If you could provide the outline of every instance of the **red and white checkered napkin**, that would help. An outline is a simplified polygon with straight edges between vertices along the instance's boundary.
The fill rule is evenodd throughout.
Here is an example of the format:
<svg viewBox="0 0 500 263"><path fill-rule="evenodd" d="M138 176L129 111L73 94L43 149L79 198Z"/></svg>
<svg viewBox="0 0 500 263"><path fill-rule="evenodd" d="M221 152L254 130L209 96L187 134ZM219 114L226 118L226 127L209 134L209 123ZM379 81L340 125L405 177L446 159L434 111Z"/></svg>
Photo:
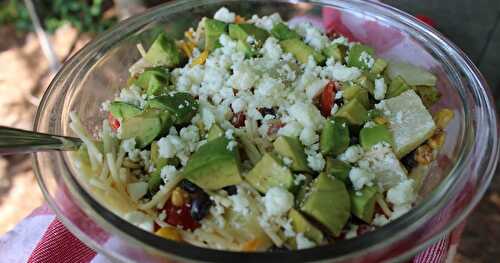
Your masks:
<svg viewBox="0 0 500 263"><path fill-rule="evenodd" d="M34 263L85 263L89 262L96 263L104 263L109 261L103 256L98 254L87 246L68 231L65 227L55 216L46 205L39 208L21 222L12 230L0 238L0 262L19 263L23 262ZM453 258L463 226L459 226L452 234L441 240L425 250L412 259L411 263L441 263Z"/></svg>

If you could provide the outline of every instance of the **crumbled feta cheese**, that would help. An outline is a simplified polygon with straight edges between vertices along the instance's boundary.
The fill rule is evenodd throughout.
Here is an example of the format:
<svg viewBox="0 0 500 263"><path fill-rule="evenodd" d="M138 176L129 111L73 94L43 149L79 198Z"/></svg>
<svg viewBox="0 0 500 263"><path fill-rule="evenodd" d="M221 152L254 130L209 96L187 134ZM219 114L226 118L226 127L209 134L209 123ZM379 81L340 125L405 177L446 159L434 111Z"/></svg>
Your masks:
<svg viewBox="0 0 500 263"><path fill-rule="evenodd" d="M320 95L324 88L328 83L328 80L324 79L318 79L309 84L309 85L306 90L306 94L309 99L312 99Z"/></svg>
<svg viewBox="0 0 500 263"><path fill-rule="evenodd" d="M158 147L159 156L163 158L172 158L185 149L185 145L181 138L179 136L175 135L168 135L166 136L157 141Z"/></svg>
<svg viewBox="0 0 500 263"><path fill-rule="evenodd" d="M401 182L397 185L389 189L387 193L387 201L388 201L396 206L398 206L410 204L415 200L414 187L414 181L413 179L409 179Z"/></svg>
<svg viewBox="0 0 500 263"><path fill-rule="evenodd" d="M312 104L308 104L301 102L297 102L287 109L290 116L292 117L304 127L312 127L316 129L321 129L322 125L325 120L322 116L318 109Z"/></svg>
<svg viewBox="0 0 500 263"><path fill-rule="evenodd" d="M294 181L294 185L300 185L302 182L306 180L306 176L303 174L297 174L295 177Z"/></svg>
<svg viewBox="0 0 500 263"><path fill-rule="evenodd" d="M282 160L283 160L283 164L288 167L293 163L293 160L287 157L283 157Z"/></svg>
<svg viewBox="0 0 500 263"><path fill-rule="evenodd" d="M296 137L299 136L303 128L298 122L294 121L288 123L278 131L278 135L288 136L292 137Z"/></svg>
<svg viewBox="0 0 500 263"><path fill-rule="evenodd" d="M375 61L373 57L365 51L363 51L360 55L359 60L364 63L368 68L372 68Z"/></svg>
<svg viewBox="0 0 500 263"><path fill-rule="evenodd" d="M145 214L139 211L134 211L128 213L124 215L124 219L142 229L146 231L151 232L154 230L154 222L152 218Z"/></svg>
<svg viewBox="0 0 500 263"><path fill-rule="evenodd" d="M357 231L358 231L359 226L354 224L350 224L349 227L349 229L347 233L345 234L345 238L347 239L351 239L357 237L358 235Z"/></svg>
<svg viewBox="0 0 500 263"><path fill-rule="evenodd" d="M336 64L332 66L328 66L324 68L325 75L330 77L334 79L334 80L346 82L347 81L351 81L356 79L361 76L361 72L358 68L345 66L339 63L336 63Z"/></svg>
<svg viewBox="0 0 500 263"><path fill-rule="evenodd" d="M136 183L131 183L127 184L127 192L132 199L132 200L137 201L144 196L147 192L148 188L148 184L145 182L134 182Z"/></svg>
<svg viewBox="0 0 500 263"><path fill-rule="evenodd" d="M294 197L291 193L284 189L279 187L273 187L268 190L266 194L263 198L263 202L265 207L266 214L270 216L278 216L282 215L292 208L294 203Z"/></svg>
<svg viewBox="0 0 500 263"><path fill-rule="evenodd" d="M190 152L194 152L195 151L197 147L197 143L199 142L200 138L199 130L197 126L193 125L191 125L181 129L179 133L180 137L183 141L187 147Z"/></svg>
<svg viewBox="0 0 500 263"><path fill-rule="evenodd" d="M225 131L225 135L226 139L230 140L234 139L234 131L233 129L229 129Z"/></svg>
<svg viewBox="0 0 500 263"><path fill-rule="evenodd" d="M136 143L135 138L132 138L124 140L121 143L121 147L124 151L128 153L132 152L135 148Z"/></svg>
<svg viewBox="0 0 500 263"><path fill-rule="evenodd" d="M357 145L353 145L349 147L348 147L345 152L339 155L339 160L347 162L354 163L361 159L362 158L364 153L363 148L360 147L362 146Z"/></svg>
<svg viewBox="0 0 500 263"><path fill-rule="evenodd" d="M161 170L160 175L164 182L166 183L173 180L177 175L178 173L177 168L176 170L175 166L169 165L165 165Z"/></svg>
<svg viewBox="0 0 500 263"><path fill-rule="evenodd" d="M258 27L264 29L271 32L272 28L278 23L283 21L278 13L273 13L272 15L268 16L264 16L260 18L256 15L252 16L251 20L249 22L255 23L254 24Z"/></svg>
<svg viewBox="0 0 500 263"><path fill-rule="evenodd" d="M313 151L308 151L307 154L307 158L308 166L315 171L319 172L322 171L325 165L325 160L322 155L323 154Z"/></svg>
<svg viewBox="0 0 500 263"><path fill-rule="evenodd" d="M296 236L297 249L305 249L310 248L316 246L316 244L312 241L305 237L303 233L298 233Z"/></svg>
<svg viewBox="0 0 500 263"><path fill-rule="evenodd" d="M385 225L390 222L389 221L385 215L381 214L376 214L372 222L373 225L380 227Z"/></svg>
<svg viewBox="0 0 500 263"><path fill-rule="evenodd" d="M363 127L366 128L372 128L376 126L376 123L372 121L369 121L365 123Z"/></svg>
<svg viewBox="0 0 500 263"><path fill-rule="evenodd" d="M231 139L227 145L226 149L230 151L234 151L232 150L238 145L236 141L232 140Z"/></svg>
<svg viewBox="0 0 500 263"><path fill-rule="evenodd" d="M232 206L234 211L243 215L248 215L250 210L249 209L250 204L247 198L246 194L244 194L242 189L239 189L238 193L234 195L232 195L228 197L232 202Z"/></svg>
<svg viewBox="0 0 500 263"><path fill-rule="evenodd" d="M343 98L343 92L344 91L340 90L336 92L335 95L335 100L337 100Z"/></svg>
<svg viewBox="0 0 500 263"><path fill-rule="evenodd" d="M280 45L279 46L279 42L276 38L272 37L269 37L265 42L260 51L266 59L274 60L275 61L279 61L280 57L282 56L283 52Z"/></svg>
<svg viewBox="0 0 500 263"><path fill-rule="evenodd" d="M229 11L226 7L221 7L214 15L214 19L227 23L232 23L235 21L235 17L236 17L235 13Z"/></svg>
<svg viewBox="0 0 500 263"><path fill-rule="evenodd" d="M292 25L292 27L297 33L303 37L304 37L304 42L308 44L317 50L321 50L327 46L329 42L329 40L327 36L323 34L323 32L318 28L309 22L304 22L306 23L300 23Z"/></svg>
<svg viewBox="0 0 500 263"><path fill-rule="evenodd" d="M141 94L141 88L138 87L134 85L133 85L128 88L125 88L121 89L119 96L116 100L121 101L132 104L141 108L143 108L145 104L145 99Z"/></svg>
<svg viewBox="0 0 500 263"><path fill-rule="evenodd" d="M235 113L241 112L245 110L246 108L246 102L241 98L237 98L231 103L231 107Z"/></svg>
<svg viewBox="0 0 500 263"><path fill-rule="evenodd" d="M331 114L332 116L336 114L339 109L339 107L337 103L334 103L334 104L331 110Z"/></svg>
<svg viewBox="0 0 500 263"><path fill-rule="evenodd" d="M299 138L302 143L303 144L307 146L311 145L319 141L319 136L314 130L312 127L305 127L301 132Z"/></svg>
<svg viewBox="0 0 500 263"><path fill-rule="evenodd" d="M349 178L355 190L361 190L365 185L369 186L373 185L372 181L374 180L375 176L374 174L361 168L355 167L354 167L350 170L349 174Z"/></svg>
<svg viewBox="0 0 500 263"><path fill-rule="evenodd" d="M379 78L375 80L374 97L377 100L382 100L386 97L385 96L387 89L384 78Z"/></svg>

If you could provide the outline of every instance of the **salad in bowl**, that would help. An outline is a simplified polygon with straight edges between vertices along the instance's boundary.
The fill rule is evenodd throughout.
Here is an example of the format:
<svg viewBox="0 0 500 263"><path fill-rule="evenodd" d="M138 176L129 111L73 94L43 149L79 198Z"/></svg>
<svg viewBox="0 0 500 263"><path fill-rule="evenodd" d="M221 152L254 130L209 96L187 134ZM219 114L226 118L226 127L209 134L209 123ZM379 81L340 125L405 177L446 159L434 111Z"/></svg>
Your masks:
<svg viewBox="0 0 500 263"><path fill-rule="evenodd" d="M453 116L452 110L441 109L432 115L430 109L440 98L435 75L415 65L379 58L371 47L337 34L326 34L309 23L294 23L283 21L278 13L267 16L242 17L222 7L211 17L202 18L197 27L186 31L183 39L174 39L161 32L150 47L137 46L142 56L129 70L130 78L113 100L104 102L101 109L109 114L95 139L84 129L77 112L72 112L70 126L85 144L72 155L79 176L110 210L137 227L168 239L214 249L249 252L282 249L304 249L333 243L337 240L354 238L389 223L407 212L415 205L425 170L434 160L446 137L444 129Z"/></svg>

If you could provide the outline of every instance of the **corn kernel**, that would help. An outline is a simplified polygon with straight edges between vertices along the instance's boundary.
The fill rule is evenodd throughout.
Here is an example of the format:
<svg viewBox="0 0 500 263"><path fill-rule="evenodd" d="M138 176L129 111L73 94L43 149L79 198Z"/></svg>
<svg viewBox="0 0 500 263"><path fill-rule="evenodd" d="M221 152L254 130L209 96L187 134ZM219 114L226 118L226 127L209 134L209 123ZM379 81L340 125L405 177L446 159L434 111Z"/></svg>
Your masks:
<svg viewBox="0 0 500 263"><path fill-rule="evenodd" d="M415 159L419 164L426 165L432 162L433 158L433 151L431 147L429 145L425 144L417 148L415 155Z"/></svg>
<svg viewBox="0 0 500 263"><path fill-rule="evenodd" d="M444 129L453 118L454 117L454 113L452 110L448 109L445 108L436 113L435 118L436 126L441 129Z"/></svg>
<svg viewBox="0 0 500 263"><path fill-rule="evenodd" d="M175 206L180 207L184 205L184 203L188 201L188 196L186 192L179 187L177 187L172 191L171 200L172 204Z"/></svg>
<svg viewBox="0 0 500 263"><path fill-rule="evenodd" d="M180 234L176 228L170 227L163 227L161 228L155 232L155 234L166 239L168 239L176 241L182 241L182 238Z"/></svg>
<svg viewBox="0 0 500 263"><path fill-rule="evenodd" d="M238 24L246 23L245 22L245 18L241 16L237 15L235 19L235 23Z"/></svg>
<svg viewBox="0 0 500 263"><path fill-rule="evenodd" d="M429 139L427 143L431 148L435 149L439 149L444 145L446 137L446 134L442 131L438 131Z"/></svg>
<svg viewBox="0 0 500 263"><path fill-rule="evenodd" d="M388 123L388 121L385 117L381 116L378 116L374 118L374 122L380 125L384 125L384 124Z"/></svg>
<svg viewBox="0 0 500 263"><path fill-rule="evenodd" d="M185 36L188 40L189 42L194 43L195 43L193 36L193 32L191 28L190 30L189 30L185 32Z"/></svg>
<svg viewBox="0 0 500 263"><path fill-rule="evenodd" d="M195 65L200 65L204 64L208 56L208 51L206 50L202 52L192 63L193 67Z"/></svg>

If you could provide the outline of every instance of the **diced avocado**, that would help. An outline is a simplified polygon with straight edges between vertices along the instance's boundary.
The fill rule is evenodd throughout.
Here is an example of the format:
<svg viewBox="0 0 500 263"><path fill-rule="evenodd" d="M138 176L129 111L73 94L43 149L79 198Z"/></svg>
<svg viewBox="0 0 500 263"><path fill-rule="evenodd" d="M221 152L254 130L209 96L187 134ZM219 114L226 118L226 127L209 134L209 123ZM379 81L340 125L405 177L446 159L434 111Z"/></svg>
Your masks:
<svg viewBox="0 0 500 263"><path fill-rule="evenodd" d="M165 33L161 33L156 39L151 46L147 52L144 58L149 63L153 66L165 66L171 68L176 66L180 64L181 59L181 55L176 45L174 40L168 37L167 37Z"/></svg>
<svg viewBox="0 0 500 263"><path fill-rule="evenodd" d="M269 153L265 153L262 158L245 177L248 182L261 193L266 193L269 188L276 187L281 187L285 189L289 190L293 187L294 179L293 175L287 167L283 164L279 158Z"/></svg>
<svg viewBox="0 0 500 263"><path fill-rule="evenodd" d="M350 193L352 213L353 215L367 223L371 223L374 213L375 207L376 197L378 193L377 188L373 186L369 187L370 186L366 186L359 191L351 191Z"/></svg>
<svg viewBox="0 0 500 263"><path fill-rule="evenodd" d="M216 124L213 124L209 130L207 136L207 140L210 141L215 139L219 137L224 135L224 131Z"/></svg>
<svg viewBox="0 0 500 263"><path fill-rule="evenodd" d="M362 128L359 134L359 138L361 146L366 150L369 150L373 146L379 143L384 142L388 143L390 146L393 143L392 134L388 127L384 125L376 125L372 127L366 127Z"/></svg>
<svg viewBox="0 0 500 263"><path fill-rule="evenodd" d="M351 169L351 165L347 163L337 159L327 158L326 161L326 173L331 175L345 183L349 183L349 173Z"/></svg>
<svg viewBox="0 0 500 263"><path fill-rule="evenodd" d="M410 86L436 86L437 79L435 75L422 68L408 63L391 61L387 67L386 72L390 79L394 79L399 76Z"/></svg>
<svg viewBox="0 0 500 263"><path fill-rule="evenodd" d="M350 83L352 84L348 84L342 89L343 93L343 98L347 101L354 99L356 99L366 108L370 108L371 104L368 96L368 90L363 88L359 85L355 83Z"/></svg>
<svg viewBox="0 0 500 263"><path fill-rule="evenodd" d="M155 141L151 143L151 151L150 149L151 155L151 162L155 167L156 169L160 169L164 166L168 164L168 160L159 156L159 147L156 141Z"/></svg>
<svg viewBox="0 0 500 263"><path fill-rule="evenodd" d="M340 117L342 117L348 120L351 124L356 125L362 125L368 118L368 113L367 111L361 103L356 99L352 99L347 103L342 106L336 113L335 116Z"/></svg>
<svg viewBox="0 0 500 263"><path fill-rule="evenodd" d="M390 84L388 88L385 96L386 98L390 98L398 96L402 93L410 89L410 86L399 76L398 76L393 79L392 79Z"/></svg>
<svg viewBox="0 0 500 263"><path fill-rule="evenodd" d="M352 67L355 67L360 68L366 70L370 69L370 68L374 62L374 49L368 46L360 44L354 44L350 49L348 56L347 64Z"/></svg>
<svg viewBox="0 0 500 263"><path fill-rule="evenodd" d="M310 186L313 180L312 176L308 174L301 174L304 176L304 180L301 180L299 184L294 186L294 189L292 189L292 192L295 193L295 202L296 206L300 206L306 195L309 191L310 190ZM296 174L296 178L294 182L295 184L297 181L297 176L301 176Z"/></svg>
<svg viewBox="0 0 500 263"><path fill-rule="evenodd" d="M322 173L312 182L310 191L308 193L300 208L301 211L310 216L323 225L336 237L340 235L343 228L349 219L351 210L351 203L348 191L343 183L339 180L331 176Z"/></svg>
<svg viewBox="0 0 500 263"><path fill-rule="evenodd" d="M142 110L138 107L134 105L124 102L118 101L114 101L110 103L109 110L112 115L116 118L123 119L133 117L138 115L142 113Z"/></svg>
<svg viewBox="0 0 500 263"><path fill-rule="evenodd" d="M215 50L216 48L220 47L219 38L222 34L227 32L227 24L221 21L220 21L213 19L205 18L204 20L205 36L205 49L210 52L211 51Z"/></svg>
<svg viewBox="0 0 500 263"><path fill-rule="evenodd" d="M237 41L237 47L236 45L237 50L245 54L245 57L248 58L254 57L257 53L255 49L250 46L247 42L240 40Z"/></svg>
<svg viewBox="0 0 500 263"><path fill-rule="evenodd" d="M428 108L432 107L432 106L440 100L441 96L441 94L438 89L434 86L416 86L414 89L420 97L421 98L424 105Z"/></svg>
<svg viewBox="0 0 500 263"><path fill-rule="evenodd" d="M401 158L415 149L433 135L436 126L432 117L428 110L424 106L419 96L413 90L409 90L396 97L384 100L384 115L389 121L389 127L392 133L394 150L398 158Z"/></svg>
<svg viewBox="0 0 500 263"><path fill-rule="evenodd" d="M304 149L297 137L279 136L273 144L275 151L280 155L284 157L291 158L292 162L290 169L295 172L311 172L307 164L307 158L305 154Z"/></svg>
<svg viewBox="0 0 500 263"><path fill-rule="evenodd" d="M160 186L163 184L163 180L161 177L161 171L162 170L158 169L151 173L149 178L148 181L148 191L153 194L157 192L158 191Z"/></svg>
<svg viewBox="0 0 500 263"><path fill-rule="evenodd" d="M338 155L344 152L348 147L350 143L349 127L346 120L340 117L331 117L325 124L321 132L320 139L320 149L322 154L329 154Z"/></svg>
<svg viewBox="0 0 500 263"><path fill-rule="evenodd" d="M348 49L347 46L339 44L333 44L323 49L323 54L328 57L332 57L335 61L337 61L341 63L344 63L345 58L347 50Z"/></svg>
<svg viewBox="0 0 500 263"><path fill-rule="evenodd" d="M184 177L205 190L217 190L230 185L235 185L241 182L239 163L236 146L231 150L228 149L229 140L224 137L219 137L203 145L191 156L182 172Z"/></svg>
<svg viewBox="0 0 500 263"><path fill-rule="evenodd" d="M142 73L140 74L134 84L138 86L143 90L147 92L145 93L150 96L159 95L167 90L167 87L169 83L169 74L168 70L163 67L156 67L154 68L147 69Z"/></svg>
<svg viewBox="0 0 500 263"><path fill-rule="evenodd" d="M192 95L188 93L180 92L175 93L171 93L167 95L158 96L148 101L148 106L154 109L164 110L169 112L172 116L174 123L178 125L189 123L194 115L196 114L199 106L198 103Z"/></svg>
<svg viewBox="0 0 500 263"><path fill-rule="evenodd" d="M143 148L150 144L151 142L163 132L165 128L160 118L160 114L155 111L146 111L139 115L129 118L125 119L121 122L119 135L121 139L135 138L137 146L137 148Z"/></svg>
<svg viewBox="0 0 500 263"><path fill-rule="evenodd" d="M298 61L303 64L307 64L310 56L312 56L319 65L325 61L325 57L321 53L316 51L316 50L299 39L288 39L280 42L280 44L284 51L290 53L295 56Z"/></svg>
<svg viewBox="0 0 500 263"><path fill-rule="evenodd" d="M256 41L256 46L259 47L262 45L269 36L269 33L263 29L260 28L252 24L230 24L229 27L229 35L232 39L244 41L246 43L249 36L252 36Z"/></svg>
<svg viewBox="0 0 500 263"><path fill-rule="evenodd" d="M387 61L383 60L384 59L377 58L373 66L370 71L370 73L375 75L380 74L385 70L388 64Z"/></svg>
<svg viewBox="0 0 500 263"><path fill-rule="evenodd" d="M367 91L371 94L373 95L374 93L374 80L372 80L370 74L368 73L364 73L354 82L357 84L362 88ZM369 99L367 104L369 109L371 106Z"/></svg>
<svg viewBox="0 0 500 263"><path fill-rule="evenodd" d="M271 31L271 35L277 39L279 40L296 39L300 39L301 37L298 33L291 29L286 25L283 23L277 23L272 29Z"/></svg>
<svg viewBox="0 0 500 263"><path fill-rule="evenodd" d="M317 244L321 244L323 242L324 238L323 233L312 224L298 211L292 208L289 212L288 216L291 221L293 228L296 233L303 233L305 237L313 241Z"/></svg>

